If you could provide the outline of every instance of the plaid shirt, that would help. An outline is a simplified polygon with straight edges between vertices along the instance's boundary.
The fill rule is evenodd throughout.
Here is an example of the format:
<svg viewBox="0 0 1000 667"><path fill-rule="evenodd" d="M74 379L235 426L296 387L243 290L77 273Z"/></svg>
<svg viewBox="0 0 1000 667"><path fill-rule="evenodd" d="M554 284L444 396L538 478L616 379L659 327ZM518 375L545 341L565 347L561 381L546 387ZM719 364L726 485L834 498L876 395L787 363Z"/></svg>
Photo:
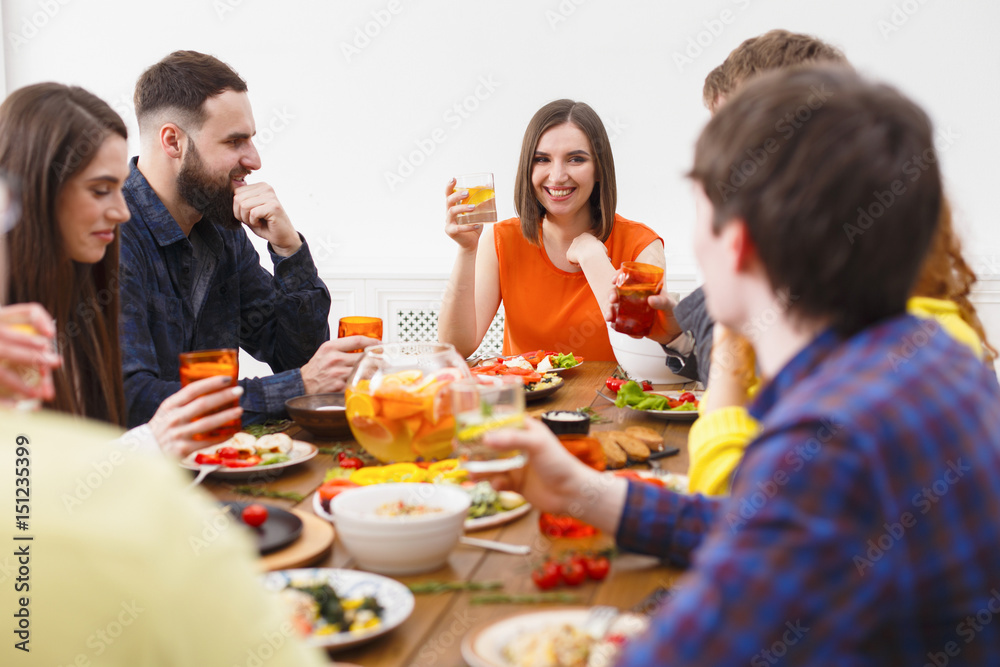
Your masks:
<svg viewBox="0 0 1000 667"><path fill-rule="evenodd" d="M299 367L308 362L320 345L330 337L328 318L331 301L305 242L294 255L284 258L270 252L274 267L273 276L262 268L259 255L242 229L227 231L205 220L198 223L208 251L215 256L216 265L203 306L197 314L193 310L196 271L193 246L133 162L123 191L133 218L122 227L120 271L122 311L121 338L129 427L148 422L164 399L179 390L179 352L220 348L240 348L270 365L275 375L239 381L246 391L241 400L245 424L285 415L284 400L304 393Z"/></svg>
<svg viewBox="0 0 1000 667"><path fill-rule="evenodd" d="M693 566L676 584L675 595L653 621L650 633L630 645L622 663L630 665L920 665L1000 665L1000 388L993 373L933 321L902 316L877 325L842 343L828 331L799 353L760 394L751 409L763 430L747 449L730 498L710 499L673 494L642 485L630 485L618 538L620 545Z"/></svg>

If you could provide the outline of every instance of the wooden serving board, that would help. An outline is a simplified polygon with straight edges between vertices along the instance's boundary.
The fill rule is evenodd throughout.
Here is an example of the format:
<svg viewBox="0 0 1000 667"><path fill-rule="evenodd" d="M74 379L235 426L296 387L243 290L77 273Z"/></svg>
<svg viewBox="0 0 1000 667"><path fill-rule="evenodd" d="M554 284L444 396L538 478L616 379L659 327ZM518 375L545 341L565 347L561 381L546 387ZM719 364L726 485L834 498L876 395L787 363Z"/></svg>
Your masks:
<svg viewBox="0 0 1000 667"><path fill-rule="evenodd" d="M287 547L266 555L260 559L260 568L265 571L271 571L308 566L316 562L326 555L332 546L335 534L333 526L327 521L312 514L297 510L289 510L303 521L303 530L300 538Z"/></svg>

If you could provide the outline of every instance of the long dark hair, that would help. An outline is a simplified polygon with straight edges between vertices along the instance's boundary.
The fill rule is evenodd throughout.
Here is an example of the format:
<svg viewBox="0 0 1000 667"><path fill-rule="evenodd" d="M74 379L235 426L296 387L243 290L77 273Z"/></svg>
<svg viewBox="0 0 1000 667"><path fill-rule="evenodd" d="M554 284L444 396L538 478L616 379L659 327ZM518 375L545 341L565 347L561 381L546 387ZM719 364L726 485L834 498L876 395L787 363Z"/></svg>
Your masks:
<svg viewBox="0 0 1000 667"><path fill-rule="evenodd" d="M546 212L535 195L531 180L534 163L534 154L540 137L551 128L568 122L580 129L587 137L592 147L595 170L595 186L589 201L592 224L592 233L603 242L607 240L612 232L617 201L617 194L614 162L609 138L602 122L594 110L586 103L565 99L549 102L535 113L524 134L515 184L515 209L519 216L522 233L527 240L536 246L541 244L541 221Z"/></svg>
<svg viewBox="0 0 1000 667"><path fill-rule="evenodd" d="M88 165L107 137L115 134L127 139L127 129L119 115L100 99L82 88L44 82L16 90L0 106L0 167L14 182L22 220L8 235L10 278L7 303L39 302L56 318L59 346L65 363L54 374L56 397L48 406L60 411L125 425L125 408L119 335L118 235L97 264L84 264L73 261L65 249L56 214L58 196L68 180Z"/></svg>

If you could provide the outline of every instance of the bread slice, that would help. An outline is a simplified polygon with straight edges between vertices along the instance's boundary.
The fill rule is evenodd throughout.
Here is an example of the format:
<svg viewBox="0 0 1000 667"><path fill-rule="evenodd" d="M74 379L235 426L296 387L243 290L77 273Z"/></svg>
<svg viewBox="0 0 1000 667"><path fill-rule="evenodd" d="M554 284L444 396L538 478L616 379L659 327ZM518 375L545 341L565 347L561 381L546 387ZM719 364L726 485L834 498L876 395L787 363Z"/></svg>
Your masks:
<svg viewBox="0 0 1000 667"><path fill-rule="evenodd" d="M629 459L640 462L647 461L650 455L650 450L648 446L636 438L624 432L618 431L614 431L614 439L616 444L624 450Z"/></svg>
<svg viewBox="0 0 1000 667"><path fill-rule="evenodd" d="M655 451L661 449L664 443L663 437L652 429L644 426L632 426L625 429L625 434L629 435L645 444L651 451Z"/></svg>
<svg viewBox="0 0 1000 667"><path fill-rule="evenodd" d="M604 452L606 460L606 467L609 469L615 469L624 467L627 462L627 453L615 442L615 434L622 432L608 431L592 433L599 441Z"/></svg>

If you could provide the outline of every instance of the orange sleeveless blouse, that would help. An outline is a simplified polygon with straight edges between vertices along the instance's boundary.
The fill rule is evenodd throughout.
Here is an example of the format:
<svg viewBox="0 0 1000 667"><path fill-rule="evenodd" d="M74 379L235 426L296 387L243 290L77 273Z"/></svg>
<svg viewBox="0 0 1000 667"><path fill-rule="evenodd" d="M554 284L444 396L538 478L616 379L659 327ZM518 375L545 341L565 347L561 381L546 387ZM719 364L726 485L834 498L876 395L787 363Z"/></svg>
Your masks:
<svg viewBox="0 0 1000 667"><path fill-rule="evenodd" d="M551 262L543 247L531 245L522 235L518 217L494 224L494 237L499 266L500 291L505 313L504 341L503 352L507 355L545 349L563 353L570 352L590 360L611 361L615 359L600 306L582 271L573 273L562 271ZM646 225L626 219L616 214L611 235L605 243L612 264L617 270L623 261L632 261L653 241L662 239Z"/></svg>

